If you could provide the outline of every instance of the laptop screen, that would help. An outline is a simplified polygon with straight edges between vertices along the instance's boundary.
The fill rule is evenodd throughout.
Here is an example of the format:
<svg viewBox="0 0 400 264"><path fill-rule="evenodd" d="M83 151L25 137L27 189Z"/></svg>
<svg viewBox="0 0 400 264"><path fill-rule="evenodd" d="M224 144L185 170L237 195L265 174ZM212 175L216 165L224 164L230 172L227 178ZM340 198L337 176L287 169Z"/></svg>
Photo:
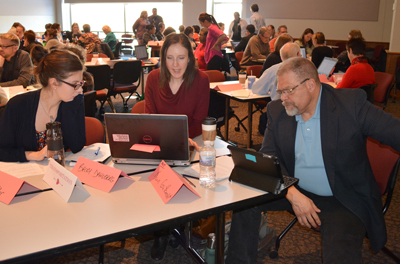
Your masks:
<svg viewBox="0 0 400 264"><path fill-rule="evenodd" d="M321 74L326 75L327 79L330 76L333 71L336 64L338 60L334 58L326 57L325 56L319 67L318 68L318 74L321 75Z"/></svg>
<svg viewBox="0 0 400 264"><path fill-rule="evenodd" d="M147 49L146 45L138 45L140 46L135 46L135 55L137 60L147 60L148 58Z"/></svg>

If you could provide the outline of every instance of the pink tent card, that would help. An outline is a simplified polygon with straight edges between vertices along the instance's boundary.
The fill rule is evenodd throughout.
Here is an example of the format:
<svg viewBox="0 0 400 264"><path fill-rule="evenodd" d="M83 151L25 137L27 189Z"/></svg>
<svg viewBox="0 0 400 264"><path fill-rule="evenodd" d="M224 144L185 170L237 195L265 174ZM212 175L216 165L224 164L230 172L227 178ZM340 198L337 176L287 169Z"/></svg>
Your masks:
<svg viewBox="0 0 400 264"><path fill-rule="evenodd" d="M9 174L0 171L0 201L1 201L8 205L13 199L17 194L23 194L25 193L32 192L40 190L41 189L37 188L21 179L15 177Z"/></svg>
<svg viewBox="0 0 400 264"><path fill-rule="evenodd" d="M160 165L157 168L148 178L151 183L161 198L164 203L166 203L172 199L182 188L186 188L194 194L201 197L184 178L184 177L179 174L172 169L164 162L166 161L161 161Z"/></svg>
<svg viewBox="0 0 400 264"><path fill-rule="evenodd" d="M241 84L237 83L233 84L222 84L218 85L213 89L223 92L228 92L238 90L242 90L243 88L243 86Z"/></svg>
<svg viewBox="0 0 400 264"><path fill-rule="evenodd" d="M83 157L80 157L75 165L71 171L77 177L84 183L95 188L108 193L110 192L118 180L120 175L132 180L134 180L129 177L122 171L112 167L99 163Z"/></svg>

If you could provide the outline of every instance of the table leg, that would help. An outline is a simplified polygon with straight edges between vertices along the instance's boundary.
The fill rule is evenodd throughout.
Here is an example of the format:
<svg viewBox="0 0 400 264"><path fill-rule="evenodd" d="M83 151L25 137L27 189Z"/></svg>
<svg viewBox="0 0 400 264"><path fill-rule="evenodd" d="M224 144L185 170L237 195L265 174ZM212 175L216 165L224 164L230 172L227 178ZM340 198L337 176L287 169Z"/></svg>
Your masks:
<svg viewBox="0 0 400 264"><path fill-rule="evenodd" d="M252 106L253 106L252 102L248 102L248 126L247 143L247 148L251 148L252 144L252 112Z"/></svg>
<svg viewBox="0 0 400 264"><path fill-rule="evenodd" d="M216 246L215 259L215 263L219 264L223 264L224 262L224 258L225 238L225 214L223 211L223 213L216 215Z"/></svg>
<svg viewBox="0 0 400 264"><path fill-rule="evenodd" d="M230 103L230 99L228 98L226 98L225 116L225 133L224 137L225 141L228 141L229 123L229 113Z"/></svg>

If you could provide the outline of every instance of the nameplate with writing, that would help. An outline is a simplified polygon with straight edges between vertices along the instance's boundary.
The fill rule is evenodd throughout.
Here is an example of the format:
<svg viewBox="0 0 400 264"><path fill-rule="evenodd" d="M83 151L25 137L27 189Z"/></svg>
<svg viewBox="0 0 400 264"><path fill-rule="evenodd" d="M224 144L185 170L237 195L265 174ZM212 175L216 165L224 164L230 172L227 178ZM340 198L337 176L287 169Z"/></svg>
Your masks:
<svg viewBox="0 0 400 264"><path fill-rule="evenodd" d="M99 163L83 157L80 157L75 165L71 171L75 175L84 183L105 192L110 192L118 180L121 175L129 179L134 180L129 177L122 171L112 167Z"/></svg>
<svg viewBox="0 0 400 264"><path fill-rule="evenodd" d="M172 199L182 188L187 188L191 192L199 197L201 197L183 177L175 171L167 164L162 160L160 164L157 168L148 178L151 183L161 198L164 203L166 203Z"/></svg>
<svg viewBox="0 0 400 264"><path fill-rule="evenodd" d="M41 190L37 188L21 179L15 177L11 175L4 172L0 171L0 201L1 201L8 205L13 199L17 194L21 194L38 191Z"/></svg>
<svg viewBox="0 0 400 264"><path fill-rule="evenodd" d="M67 202L69 201L71 197L77 193L81 193L87 196L90 196L89 192L85 189L78 177L73 174L54 160L50 158L49 163L47 170L43 179L49 186Z"/></svg>
<svg viewBox="0 0 400 264"><path fill-rule="evenodd" d="M233 84L222 84L218 85L213 89L215 90L223 92L229 92L239 90L243 90L243 86L241 84L237 83Z"/></svg>

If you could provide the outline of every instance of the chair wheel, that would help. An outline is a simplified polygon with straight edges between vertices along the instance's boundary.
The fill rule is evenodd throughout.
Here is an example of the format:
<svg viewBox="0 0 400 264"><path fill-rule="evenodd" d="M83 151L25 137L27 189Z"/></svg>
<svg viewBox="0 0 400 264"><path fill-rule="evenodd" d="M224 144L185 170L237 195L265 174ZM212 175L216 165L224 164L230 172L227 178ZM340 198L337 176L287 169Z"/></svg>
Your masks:
<svg viewBox="0 0 400 264"><path fill-rule="evenodd" d="M178 240L174 237L172 237L174 236L170 237L169 244L171 247L175 249L176 248L180 245L179 244Z"/></svg>
<svg viewBox="0 0 400 264"><path fill-rule="evenodd" d="M240 127L236 127L233 129L237 132L239 132L240 131Z"/></svg>
<svg viewBox="0 0 400 264"><path fill-rule="evenodd" d="M271 247L269 250L269 258L271 259L275 259L279 257L279 254L276 248L275 247Z"/></svg>

